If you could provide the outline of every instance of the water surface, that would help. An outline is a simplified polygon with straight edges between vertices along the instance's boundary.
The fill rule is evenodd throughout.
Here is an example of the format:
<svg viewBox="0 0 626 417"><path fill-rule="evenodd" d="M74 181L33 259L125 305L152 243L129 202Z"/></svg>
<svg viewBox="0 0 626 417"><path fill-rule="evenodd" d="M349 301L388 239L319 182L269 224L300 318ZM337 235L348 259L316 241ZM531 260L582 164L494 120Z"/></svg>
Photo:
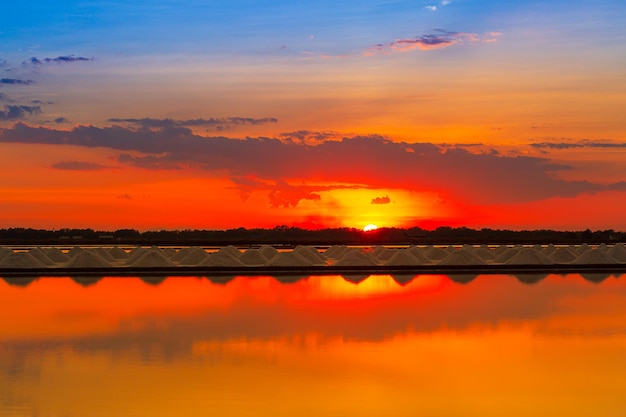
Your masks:
<svg viewBox="0 0 626 417"><path fill-rule="evenodd" d="M314 276L284 284L272 277L236 277L221 284L205 278L173 277L163 280L112 277L99 279L41 278L20 287L8 279L0 281L0 416L102 417L107 416L384 416L555 416L625 416L626 354L626 276L559 275L514 277L505 275L457 276L422 275L411 278L386 276L350 277L356 284L339 276Z"/></svg>

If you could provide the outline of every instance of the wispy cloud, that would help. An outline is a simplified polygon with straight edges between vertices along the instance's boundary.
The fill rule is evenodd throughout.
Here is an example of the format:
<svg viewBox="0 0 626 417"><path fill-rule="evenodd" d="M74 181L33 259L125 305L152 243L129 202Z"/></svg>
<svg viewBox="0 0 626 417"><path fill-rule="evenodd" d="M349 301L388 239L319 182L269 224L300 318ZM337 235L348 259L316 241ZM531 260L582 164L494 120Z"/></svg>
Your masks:
<svg viewBox="0 0 626 417"><path fill-rule="evenodd" d="M70 55L66 55L64 56L60 56L53 58L48 57L40 59L34 56L28 60L21 63L25 65L29 64L34 65L39 65L53 63L69 63L80 62L93 61L95 58L88 58L80 56Z"/></svg>
<svg viewBox="0 0 626 417"><path fill-rule="evenodd" d="M26 118L27 116L40 114L41 110L40 106L9 105L4 105L4 111L0 110L0 121L15 120Z"/></svg>
<svg viewBox="0 0 626 417"><path fill-rule="evenodd" d="M579 141L557 142L547 142L533 143L529 145L532 147L538 149L548 149L557 150L581 148L602 148L606 149L617 148L626 148L626 143L620 142L599 141L589 140L583 140Z"/></svg>
<svg viewBox="0 0 626 417"><path fill-rule="evenodd" d="M229 126L246 125L258 125L272 123L277 123L278 119L270 117L264 118L234 117L228 117L224 118L202 118L182 120L177 120L169 118L162 119L148 118L112 118L107 121L114 123L123 123L132 125L142 129L155 129L185 127L196 127L201 126L212 127L220 130Z"/></svg>
<svg viewBox="0 0 626 417"><path fill-rule="evenodd" d="M455 45L474 43L481 42L491 42L496 40L501 34L497 32L492 32L482 35L476 33L458 32L453 32L435 28L434 33L422 35L412 38L398 39L389 43L372 45L364 50L363 54L369 56L379 54L389 54L399 52L406 52L418 49L423 51L446 48Z"/></svg>
<svg viewBox="0 0 626 417"><path fill-rule="evenodd" d="M83 171L95 171L99 170L110 169L110 167L95 163L78 161L62 161L51 165L52 168L60 170Z"/></svg>
<svg viewBox="0 0 626 417"><path fill-rule="evenodd" d="M31 80L27 80L8 78L4 78L0 79L0 84L9 85L30 85L35 84L35 81Z"/></svg>

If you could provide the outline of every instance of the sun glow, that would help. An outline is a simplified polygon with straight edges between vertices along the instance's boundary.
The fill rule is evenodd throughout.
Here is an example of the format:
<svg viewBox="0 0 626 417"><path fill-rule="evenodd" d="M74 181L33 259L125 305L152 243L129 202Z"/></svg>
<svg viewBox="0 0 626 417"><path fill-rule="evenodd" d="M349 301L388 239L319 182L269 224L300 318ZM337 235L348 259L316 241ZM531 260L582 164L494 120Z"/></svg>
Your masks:
<svg viewBox="0 0 626 417"><path fill-rule="evenodd" d="M363 227L363 231L366 232L372 231L377 229L378 227L376 225L372 224L367 224L367 225Z"/></svg>

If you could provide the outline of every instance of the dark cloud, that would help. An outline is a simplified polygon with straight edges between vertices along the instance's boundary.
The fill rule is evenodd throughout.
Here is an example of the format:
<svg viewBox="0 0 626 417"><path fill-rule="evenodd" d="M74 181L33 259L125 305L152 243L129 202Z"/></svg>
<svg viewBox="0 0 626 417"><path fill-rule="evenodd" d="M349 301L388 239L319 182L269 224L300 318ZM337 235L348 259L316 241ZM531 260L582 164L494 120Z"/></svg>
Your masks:
<svg viewBox="0 0 626 417"><path fill-rule="evenodd" d="M258 191L268 192L271 207L295 207L303 200L321 200L320 192L341 189L356 189L363 188L359 186L339 185L313 186L303 185L291 185L284 180L266 181L248 177L234 177L230 179L235 184L235 188L239 191L243 200L247 200L253 192Z"/></svg>
<svg viewBox="0 0 626 417"><path fill-rule="evenodd" d="M22 119L30 115L35 115L41 113L41 108L38 106L11 105L4 105L4 111L0 111L0 121L15 120Z"/></svg>
<svg viewBox="0 0 626 417"><path fill-rule="evenodd" d="M488 153L477 154L461 148L443 148L431 143L413 143L395 142L380 136L359 136L337 140L328 140L312 145L262 137L239 139L193 135L189 129L178 127L167 127L157 130L135 130L118 126L102 128L91 126L78 126L68 131L42 127L31 127L23 123L16 123L13 127L0 129L0 142L35 143L109 148L121 151L118 162L146 169L201 169L235 178L236 187L244 194L259 190L271 193L272 205L291 206L302 198L315 199L323 189L286 183L284 179L300 182L304 179L314 178L317 184L349 184L371 189L392 188L419 191L433 191L471 203L482 204L526 202L558 196L569 197L584 193L613 189L626 190L623 182L610 185L559 179L554 173L571 168L540 157L500 155ZM255 181L242 182L241 178L253 178Z"/></svg>
<svg viewBox="0 0 626 417"><path fill-rule="evenodd" d="M386 195L382 197L377 197L371 200L371 204L376 205L380 205L389 204L392 202L391 201L388 195Z"/></svg>
<svg viewBox="0 0 626 417"><path fill-rule="evenodd" d="M297 130L299 131L287 132L279 134L280 138L285 140L294 142L311 144L318 143L328 140L340 140L346 136L339 132L331 131L323 131Z"/></svg>
<svg viewBox="0 0 626 417"><path fill-rule="evenodd" d="M35 81L31 80L27 80L8 78L4 78L0 79L0 84L9 85L31 85L35 84Z"/></svg>
<svg viewBox="0 0 626 417"><path fill-rule="evenodd" d="M610 142L606 141L602 141L582 140L583 141L571 142L549 142L533 143L529 145L532 147L538 149L547 149L560 150L564 149L587 148L603 148L607 149L616 148L626 148L626 143Z"/></svg>
<svg viewBox="0 0 626 417"><path fill-rule="evenodd" d="M130 200L132 199L132 195L131 197L130 195L125 193L125 194L118 195L116 198L119 199L125 199Z"/></svg>
<svg viewBox="0 0 626 417"><path fill-rule="evenodd" d="M278 122L277 118L257 118L235 117L228 117L224 118L202 118L183 120L177 120L168 118L164 119L144 118L112 118L107 121L114 123L127 123L145 130L168 128L195 127L204 126L218 128L224 128L228 126L239 125L258 125Z"/></svg>
<svg viewBox="0 0 626 417"><path fill-rule="evenodd" d="M51 105L55 103L51 101L47 101L45 102L41 100L35 99L37 100L31 100L30 104L41 105Z"/></svg>
<svg viewBox="0 0 626 417"><path fill-rule="evenodd" d="M55 58L48 58L48 57L41 59L33 56L28 60L23 62L23 64L41 65L45 63L67 63L78 62L93 61L93 58L88 58L79 56L69 55L64 56L59 56Z"/></svg>
<svg viewBox="0 0 626 417"><path fill-rule="evenodd" d="M52 163L52 168L60 170L83 171L92 171L108 169L111 168L100 164L88 162L74 161L63 161L53 164Z"/></svg>
<svg viewBox="0 0 626 417"><path fill-rule="evenodd" d="M54 119L54 123L60 124L64 123L68 123L70 121L64 117L59 117Z"/></svg>

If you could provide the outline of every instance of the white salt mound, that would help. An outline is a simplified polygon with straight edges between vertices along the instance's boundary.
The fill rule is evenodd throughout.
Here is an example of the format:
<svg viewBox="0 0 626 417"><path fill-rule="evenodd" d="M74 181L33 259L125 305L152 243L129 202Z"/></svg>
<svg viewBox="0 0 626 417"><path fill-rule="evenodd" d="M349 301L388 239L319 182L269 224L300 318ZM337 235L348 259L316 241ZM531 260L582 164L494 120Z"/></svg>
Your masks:
<svg viewBox="0 0 626 417"><path fill-rule="evenodd" d="M573 264L614 264L618 262L610 255L604 251L596 249L591 249L580 254L576 259L571 262Z"/></svg>
<svg viewBox="0 0 626 417"><path fill-rule="evenodd" d="M79 246L75 246L69 251L68 251L67 255L70 257L72 257L79 253L81 253L83 250L84 249Z"/></svg>
<svg viewBox="0 0 626 417"><path fill-rule="evenodd" d="M539 250L532 248L522 248L516 255L509 259L504 263L507 265L544 265L555 264L550 258L543 254L541 250Z"/></svg>
<svg viewBox="0 0 626 417"><path fill-rule="evenodd" d="M13 251L9 249L4 247L0 247L0 260L1 260L5 257L11 254L13 254Z"/></svg>
<svg viewBox="0 0 626 417"><path fill-rule="evenodd" d="M214 253L209 254L206 260L199 265L202 266L227 266L225 267L234 266L243 266L243 264L238 258L233 256L227 251L223 251L219 251Z"/></svg>
<svg viewBox="0 0 626 417"><path fill-rule="evenodd" d="M179 262L192 252L194 247L186 247L188 248L183 248L177 251L176 253L169 257L173 262Z"/></svg>
<svg viewBox="0 0 626 417"><path fill-rule="evenodd" d="M310 261L312 265L324 265L325 261L324 257L317 251L317 249L311 246L304 246L300 245L293 249L294 254L295 253Z"/></svg>
<svg viewBox="0 0 626 417"><path fill-rule="evenodd" d="M372 256L380 262L384 263L393 257L397 250L388 248L383 248L378 250L374 250L371 254Z"/></svg>
<svg viewBox="0 0 626 417"><path fill-rule="evenodd" d="M65 267L70 268L88 268L109 267L112 265L100 255L97 251L89 249L84 249L79 252L75 252L74 256L65 264Z"/></svg>
<svg viewBox="0 0 626 417"><path fill-rule="evenodd" d="M373 266L379 264L377 260L370 254L363 253L363 252L357 249L348 251L338 259L334 264L336 266Z"/></svg>
<svg viewBox="0 0 626 417"><path fill-rule="evenodd" d="M448 250L431 246L429 246L425 249L424 254L425 256L434 261L440 261L444 259L450 255L450 251L449 253Z"/></svg>
<svg viewBox="0 0 626 417"><path fill-rule="evenodd" d="M416 258L420 263L421 264L425 264L425 265L433 263L432 259L427 256L424 249L414 246L412 246L407 249L409 250Z"/></svg>
<svg viewBox="0 0 626 417"><path fill-rule="evenodd" d="M239 257L240 263L241 261L244 265L253 266L262 266L266 264L268 260L261 252L259 249L248 249Z"/></svg>
<svg viewBox="0 0 626 417"><path fill-rule="evenodd" d="M278 250L277 250L273 247L269 245L264 245L259 248L259 252L268 260L278 254Z"/></svg>
<svg viewBox="0 0 626 417"><path fill-rule="evenodd" d="M385 265L400 266L406 265L409 266L422 265L423 263L408 249L397 249L393 255L384 263ZM427 262L431 263L430 261Z"/></svg>
<svg viewBox="0 0 626 417"><path fill-rule="evenodd" d="M481 247L474 249L473 253L484 261L487 262L492 261L495 259L496 255L493 251L487 248Z"/></svg>
<svg viewBox="0 0 626 417"><path fill-rule="evenodd" d="M66 262L70 259L67 255L57 248L50 248L44 251L47 257L51 260L56 263L62 263Z"/></svg>
<svg viewBox="0 0 626 417"><path fill-rule="evenodd" d="M28 253L24 252L18 252L9 254L3 258L0 262L0 266L7 268L44 268L47 266L39 260Z"/></svg>
<svg viewBox="0 0 626 417"><path fill-rule="evenodd" d="M178 264L182 266L196 266L206 261L209 255L205 250L199 247L192 247L183 258L178 261ZM175 260L173 256L170 260L174 262Z"/></svg>
<svg viewBox="0 0 626 417"><path fill-rule="evenodd" d="M554 244L549 244L549 245L544 248L543 248L542 252L546 255L550 257L551 254L557 249Z"/></svg>
<svg viewBox="0 0 626 417"><path fill-rule="evenodd" d="M626 262L626 248L620 243L614 245L607 250L607 254L611 256L617 261L621 263L622 263Z"/></svg>
<svg viewBox="0 0 626 417"><path fill-rule="evenodd" d="M149 250L131 263L130 264L130 259L128 265L134 267L171 267L175 265L171 260L159 251Z"/></svg>
<svg viewBox="0 0 626 417"><path fill-rule="evenodd" d="M493 259L493 263L498 264L503 264L518 254L521 250L521 248L507 248L503 251Z"/></svg>
<svg viewBox="0 0 626 417"><path fill-rule="evenodd" d="M445 258L438 263L438 265L485 265L485 261L473 253L475 251L463 249L459 249L450 254Z"/></svg>
<svg viewBox="0 0 626 417"><path fill-rule="evenodd" d="M329 248L325 251L323 252L323 256L327 259L336 259L340 257L347 249L348 248L344 245L334 245Z"/></svg>
<svg viewBox="0 0 626 417"><path fill-rule="evenodd" d="M123 260L128 258L128 253L122 249L116 246L110 249L109 248L109 253L114 259L119 260Z"/></svg>
<svg viewBox="0 0 626 417"><path fill-rule="evenodd" d="M225 252L236 258L240 257L242 254L240 250L234 246L232 245L228 245L228 246L220 248L221 249L217 252Z"/></svg>
<svg viewBox="0 0 626 417"><path fill-rule="evenodd" d="M313 265L311 261L303 257L297 253L291 252L280 252L275 256L271 259L267 261L267 265L274 266L311 266Z"/></svg>
<svg viewBox="0 0 626 417"><path fill-rule="evenodd" d="M31 249L28 253L39 260L44 264L47 266L50 266L54 264L54 261L51 260L40 247L36 247L36 248Z"/></svg>
<svg viewBox="0 0 626 417"><path fill-rule="evenodd" d="M115 258L110 254L108 250L102 247L100 247L95 249L98 254L103 257L103 258L109 262L114 262L115 260Z"/></svg>
<svg viewBox="0 0 626 417"><path fill-rule="evenodd" d="M561 247L554 250L549 256L552 261L556 263L569 263L576 259L579 254L572 252L569 248L565 247Z"/></svg>

